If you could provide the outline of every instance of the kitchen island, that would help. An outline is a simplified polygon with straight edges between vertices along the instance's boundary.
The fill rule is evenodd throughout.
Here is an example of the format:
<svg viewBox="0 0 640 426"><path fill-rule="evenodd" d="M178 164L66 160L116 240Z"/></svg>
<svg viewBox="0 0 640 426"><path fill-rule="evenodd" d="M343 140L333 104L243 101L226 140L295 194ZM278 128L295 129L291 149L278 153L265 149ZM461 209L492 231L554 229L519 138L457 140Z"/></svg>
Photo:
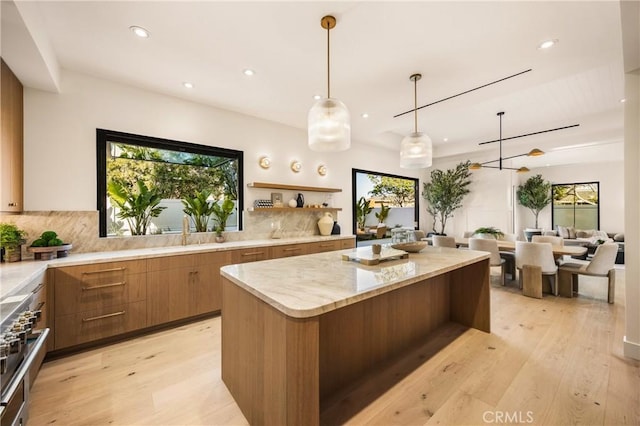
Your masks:
<svg viewBox="0 0 640 426"><path fill-rule="evenodd" d="M373 266L342 260L342 255L353 251L347 250L222 267L222 378L250 424L319 425L322 405L335 393L349 386L384 362L399 357L408 350L425 342L433 331L451 321L490 333L489 255L483 252L427 247L422 252L410 254L408 258L387 261Z"/></svg>

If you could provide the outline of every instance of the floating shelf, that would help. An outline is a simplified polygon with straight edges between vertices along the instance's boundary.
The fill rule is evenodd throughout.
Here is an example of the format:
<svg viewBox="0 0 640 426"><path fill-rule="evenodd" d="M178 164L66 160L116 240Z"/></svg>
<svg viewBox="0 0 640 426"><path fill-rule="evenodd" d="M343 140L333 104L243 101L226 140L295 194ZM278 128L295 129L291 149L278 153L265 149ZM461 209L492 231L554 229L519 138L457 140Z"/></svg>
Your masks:
<svg viewBox="0 0 640 426"><path fill-rule="evenodd" d="M246 210L250 212L260 211L258 212L269 211L300 211L298 212L307 211L342 211L342 208L334 208L326 207L328 208L323 207L319 208L315 207L304 207L300 208L292 207L266 207L262 208L252 207Z"/></svg>
<svg viewBox="0 0 640 426"><path fill-rule="evenodd" d="M308 186L304 186L283 184L273 183L255 182L251 182L246 185L250 188L259 188L276 189L298 191L325 192L342 192L341 188L316 187Z"/></svg>

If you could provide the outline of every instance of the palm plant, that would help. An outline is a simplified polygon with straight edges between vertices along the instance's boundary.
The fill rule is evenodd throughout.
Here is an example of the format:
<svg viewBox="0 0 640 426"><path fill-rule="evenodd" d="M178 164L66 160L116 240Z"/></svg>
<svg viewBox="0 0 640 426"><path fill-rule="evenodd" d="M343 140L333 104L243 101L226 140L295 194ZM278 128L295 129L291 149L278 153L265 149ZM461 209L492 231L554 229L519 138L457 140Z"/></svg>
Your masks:
<svg viewBox="0 0 640 426"><path fill-rule="evenodd" d="M158 216L167 207L160 207L158 206L161 201L161 195L154 189L149 189L142 179L136 182L136 188L130 188L118 182L112 180L108 184L108 192L111 199L120 210L117 215L128 222L130 230L132 235L145 235L152 218Z"/></svg>
<svg viewBox="0 0 640 426"><path fill-rule="evenodd" d="M184 207L183 212L191 217L195 223L196 232L206 232L211 216L214 212L214 205L216 204L208 200L211 195L211 191L207 190L197 191L194 197L190 198L186 198L182 200Z"/></svg>
<svg viewBox="0 0 640 426"><path fill-rule="evenodd" d="M381 203L381 206L380 211L375 213L376 218L377 218L380 224L385 223L386 219L388 216L391 208L383 203Z"/></svg>
<svg viewBox="0 0 640 426"><path fill-rule="evenodd" d="M373 208L370 205L369 201L363 196L357 201L356 206L356 220L359 230L364 228L367 216L369 215Z"/></svg>
<svg viewBox="0 0 640 426"><path fill-rule="evenodd" d="M217 236L221 236L225 228L227 221L229 217L233 212L235 208L234 202L229 198L225 198L223 202L219 204L214 202L212 206L213 210L214 222L214 228Z"/></svg>

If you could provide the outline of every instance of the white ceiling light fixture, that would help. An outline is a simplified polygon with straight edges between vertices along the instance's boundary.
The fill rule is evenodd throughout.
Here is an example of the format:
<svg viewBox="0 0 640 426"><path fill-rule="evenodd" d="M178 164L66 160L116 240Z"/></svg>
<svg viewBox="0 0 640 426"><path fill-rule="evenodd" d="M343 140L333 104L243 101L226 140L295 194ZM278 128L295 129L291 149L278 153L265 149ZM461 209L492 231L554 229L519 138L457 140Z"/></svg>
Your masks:
<svg viewBox="0 0 640 426"><path fill-rule="evenodd" d="M350 114L346 106L338 99L331 98L330 87L330 30L336 26L336 18L332 16L324 16L321 20L321 27L327 30L327 98L318 100L312 107L308 114L308 144L310 149L314 151L326 152L331 151L335 152L340 151L344 151L350 148L351 138Z"/></svg>
<svg viewBox="0 0 640 426"><path fill-rule="evenodd" d="M247 68L243 70L243 74L247 76L251 76L255 75L255 71Z"/></svg>
<svg viewBox="0 0 640 426"><path fill-rule="evenodd" d="M367 113L362 113L361 116L364 120L365 119L369 118L369 114Z"/></svg>
<svg viewBox="0 0 640 426"><path fill-rule="evenodd" d="M189 82L186 82L186 81L182 83L184 87L188 89L192 89L194 87L193 83Z"/></svg>
<svg viewBox="0 0 640 426"><path fill-rule="evenodd" d="M414 131L403 139L401 143L400 156L400 167L407 169L417 169L430 167L432 164L432 141L425 133L418 132L417 119L417 81L421 79L421 74L414 74L410 76L410 80L414 82Z"/></svg>
<svg viewBox="0 0 640 426"><path fill-rule="evenodd" d="M558 43L558 41L557 39L554 39L550 40L546 40L541 43L538 45L538 49L544 50L552 47Z"/></svg>
<svg viewBox="0 0 640 426"><path fill-rule="evenodd" d="M129 29L137 36L141 38L148 38L151 36L150 35L149 31L142 27L138 26L130 26Z"/></svg>

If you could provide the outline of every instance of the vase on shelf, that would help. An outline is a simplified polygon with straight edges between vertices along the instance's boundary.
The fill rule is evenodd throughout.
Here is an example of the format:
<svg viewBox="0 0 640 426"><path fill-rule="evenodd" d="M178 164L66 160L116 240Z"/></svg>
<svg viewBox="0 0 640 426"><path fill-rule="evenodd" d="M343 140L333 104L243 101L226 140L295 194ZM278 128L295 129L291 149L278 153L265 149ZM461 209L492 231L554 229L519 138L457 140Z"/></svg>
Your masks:
<svg viewBox="0 0 640 426"><path fill-rule="evenodd" d="M321 235L326 236L330 236L333 229L334 221L332 215L327 211L318 221L318 227Z"/></svg>
<svg viewBox="0 0 640 426"><path fill-rule="evenodd" d="M296 202L297 203L296 207L299 208L304 207L304 197L302 193L298 193L297 195Z"/></svg>
<svg viewBox="0 0 640 426"><path fill-rule="evenodd" d="M331 235L339 235L341 234L341 230L340 226L337 221L334 221L333 226L331 231Z"/></svg>

